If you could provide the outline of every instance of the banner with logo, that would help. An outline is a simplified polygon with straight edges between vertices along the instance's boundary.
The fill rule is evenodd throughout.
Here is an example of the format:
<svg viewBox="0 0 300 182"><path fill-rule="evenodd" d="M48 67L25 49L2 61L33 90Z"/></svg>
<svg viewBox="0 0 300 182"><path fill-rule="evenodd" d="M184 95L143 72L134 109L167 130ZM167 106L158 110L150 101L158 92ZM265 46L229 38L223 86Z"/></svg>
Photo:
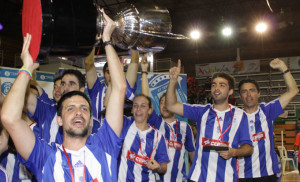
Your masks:
<svg viewBox="0 0 300 182"><path fill-rule="evenodd" d="M1 90L4 95L6 95L7 94L15 79L17 77L18 69L14 68L2 67L0 67L1 81ZM36 78L37 81L40 86L45 90L49 97L50 98L52 98L53 82L56 74L48 72L43 72L37 71Z"/></svg>
<svg viewBox="0 0 300 182"><path fill-rule="evenodd" d="M197 64L195 65L196 71L196 75L197 77L210 76L214 73L217 72L226 72L232 74L251 73L260 72L260 60L248 60L246 61L224 62L217 63L203 64Z"/></svg>
<svg viewBox="0 0 300 182"><path fill-rule="evenodd" d="M288 65L289 69L294 70L299 70L300 68L300 57L298 56L296 57L289 57L279 58L281 59Z"/></svg>
<svg viewBox="0 0 300 182"><path fill-rule="evenodd" d="M159 105L159 100L162 95L166 92L168 86L169 80L169 73L149 73L148 76L150 95L154 108L157 114L160 114ZM186 74L181 74L178 79L178 82L176 90L177 99L179 102L186 103L187 101L187 78ZM135 93L140 95L141 91L141 82L142 74L138 72L137 81L137 89ZM181 121L187 121L186 119L178 116L176 116L177 119Z"/></svg>

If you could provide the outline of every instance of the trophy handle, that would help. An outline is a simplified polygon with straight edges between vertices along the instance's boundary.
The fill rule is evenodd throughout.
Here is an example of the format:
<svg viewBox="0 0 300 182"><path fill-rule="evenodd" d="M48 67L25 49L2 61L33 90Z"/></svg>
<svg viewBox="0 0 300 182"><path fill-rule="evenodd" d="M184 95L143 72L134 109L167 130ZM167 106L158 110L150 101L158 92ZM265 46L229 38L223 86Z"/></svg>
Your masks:
<svg viewBox="0 0 300 182"><path fill-rule="evenodd" d="M123 29L130 32L132 32L137 33L145 35L149 35L150 36L162 38L169 39L190 39L190 38L180 34L175 34L168 32L164 32L148 31L138 31L131 29Z"/></svg>
<svg viewBox="0 0 300 182"><path fill-rule="evenodd" d="M102 35L103 33L104 25L104 21L103 12L102 12L100 7L96 2L95 0L94 1L94 6L95 6L98 13L97 18L96 24L97 32L98 34Z"/></svg>

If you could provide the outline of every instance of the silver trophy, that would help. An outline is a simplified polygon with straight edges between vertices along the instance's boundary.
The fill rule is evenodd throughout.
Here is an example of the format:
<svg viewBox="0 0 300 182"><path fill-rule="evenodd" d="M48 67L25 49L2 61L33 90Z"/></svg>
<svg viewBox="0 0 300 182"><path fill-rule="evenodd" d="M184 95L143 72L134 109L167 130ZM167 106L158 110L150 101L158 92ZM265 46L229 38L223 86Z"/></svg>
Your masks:
<svg viewBox="0 0 300 182"><path fill-rule="evenodd" d="M42 7L42 29L40 55L42 57L50 55L55 56L87 56L94 46L96 41L95 38L97 33L102 33L104 25L104 21L102 13L99 6L91 1L73 0L46 0L41 1ZM172 25L169 13L167 9L154 5L148 3L144 4L130 4L121 8L113 18L117 26L112 36L115 43L120 49L128 49L133 48L141 51L152 52L158 52L163 50L166 46L169 39L186 39L185 36L173 34L171 32Z"/></svg>
<svg viewBox="0 0 300 182"><path fill-rule="evenodd" d="M122 49L136 49L140 51L151 52L159 52L163 50L166 46L169 39L188 39L185 36L171 33L172 24L169 12L166 8L161 7L154 5L146 4L142 4L140 3L135 5L131 4L126 6L119 10L113 19L116 24L116 28L112 35L112 38L117 46ZM98 33L102 33L104 24L103 21L102 13L99 6L95 4L98 12L97 23L97 29Z"/></svg>

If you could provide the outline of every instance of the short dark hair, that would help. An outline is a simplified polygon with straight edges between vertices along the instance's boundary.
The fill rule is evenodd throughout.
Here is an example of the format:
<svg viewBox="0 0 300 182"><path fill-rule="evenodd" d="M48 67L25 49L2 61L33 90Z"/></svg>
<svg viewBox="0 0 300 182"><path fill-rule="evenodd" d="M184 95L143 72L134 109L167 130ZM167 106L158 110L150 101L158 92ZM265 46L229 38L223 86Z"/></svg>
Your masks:
<svg viewBox="0 0 300 182"><path fill-rule="evenodd" d="M62 75L61 77L63 78L65 75L72 75L76 76L76 77L78 80L79 84L79 88L85 87L85 77L80 71L72 69L67 69L69 70L65 70Z"/></svg>
<svg viewBox="0 0 300 182"><path fill-rule="evenodd" d="M103 67L103 75L106 71L108 66L108 62L106 62Z"/></svg>
<svg viewBox="0 0 300 182"><path fill-rule="evenodd" d="M229 90L232 89L234 90L235 86L235 78L230 74L223 72L217 72L213 74L212 79L213 80L216 78L220 77L226 79L228 82L229 86Z"/></svg>
<svg viewBox="0 0 300 182"><path fill-rule="evenodd" d="M150 97L145 95L146 94L137 94L135 97L135 98L139 97L143 97L147 99L148 100L149 108L152 108L152 102Z"/></svg>
<svg viewBox="0 0 300 182"><path fill-rule="evenodd" d="M244 79L239 82L238 90L239 88L239 93L240 93L242 85L246 83L250 83L254 84L259 94L260 90L260 88L258 84L255 80L251 79Z"/></svg>
<svg viewBox="0 0 300 182"><path fill-rule="evenodd" d="M59 76L54 79L54 83L59 80L62 80L62 76Z"/></svg>
<svg viewBox="0 0 300 182"><path fill-rule="evenodd" d="M166 96L166 92L165 91L161 97L160 96L159 105L160 103L162 99L162 98Z"/></svg>
<svg viewBox="0 0 300 182"><path fill-rule="evenodd" d="M57 104L57 116L62 116L62 108L63 110L62 106L63 108L62 104L65 100L74 96L80 96L82 97L88 102L89 106L90 114L92 114L92 109L91 104L89 100L89 99L85 93L78 91L73 91L69 92L63 95L60 99Z"/></svg>

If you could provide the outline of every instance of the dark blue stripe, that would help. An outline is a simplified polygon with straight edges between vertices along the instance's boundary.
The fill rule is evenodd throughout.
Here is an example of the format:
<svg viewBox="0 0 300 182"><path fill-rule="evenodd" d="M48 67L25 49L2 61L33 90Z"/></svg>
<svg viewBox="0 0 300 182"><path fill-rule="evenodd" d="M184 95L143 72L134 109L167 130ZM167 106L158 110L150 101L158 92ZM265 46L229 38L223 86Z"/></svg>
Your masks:
<svg viewBox="0 0 300 182"><path fill-rule="evenodd" d="M216 116L215 112L211 109L210 108L206 124L205 133L204 135L207 139L208 138L212 139L213 135L215 120ZM208 164L210 152L208 151L203 151L202 155L201 164L201 172L199 180L201 179L201 181L207 181ZM200 145L202 145L201 143Z"/></svg>
<svg viewBox="0 0 300 182"><path fill-rule="evenodd" d="M259 140L258 142L259 156L260 168L261 176L268 176L268 174L266 168L266 157L265 144L265 140ZM255 133L258 133L263 131L262 126L261 128L261 123L259 113L260 113L259 111L256 115L255 113Z"/></svg>
<svg viewBox="0 0 300 182"><path fill-rule="evenodd" d="M127 160L127 164L128 168L127 170L126 181L134 180L135 179L133 171L134 171L134 168L135 162L131 161L132 160ZM138 134L138 132L135 136L134 140L130 149L130 151L135 152L137 155L140 148L139 138ZM128 153L124 154L127 155L127 154Z"/></svg>

